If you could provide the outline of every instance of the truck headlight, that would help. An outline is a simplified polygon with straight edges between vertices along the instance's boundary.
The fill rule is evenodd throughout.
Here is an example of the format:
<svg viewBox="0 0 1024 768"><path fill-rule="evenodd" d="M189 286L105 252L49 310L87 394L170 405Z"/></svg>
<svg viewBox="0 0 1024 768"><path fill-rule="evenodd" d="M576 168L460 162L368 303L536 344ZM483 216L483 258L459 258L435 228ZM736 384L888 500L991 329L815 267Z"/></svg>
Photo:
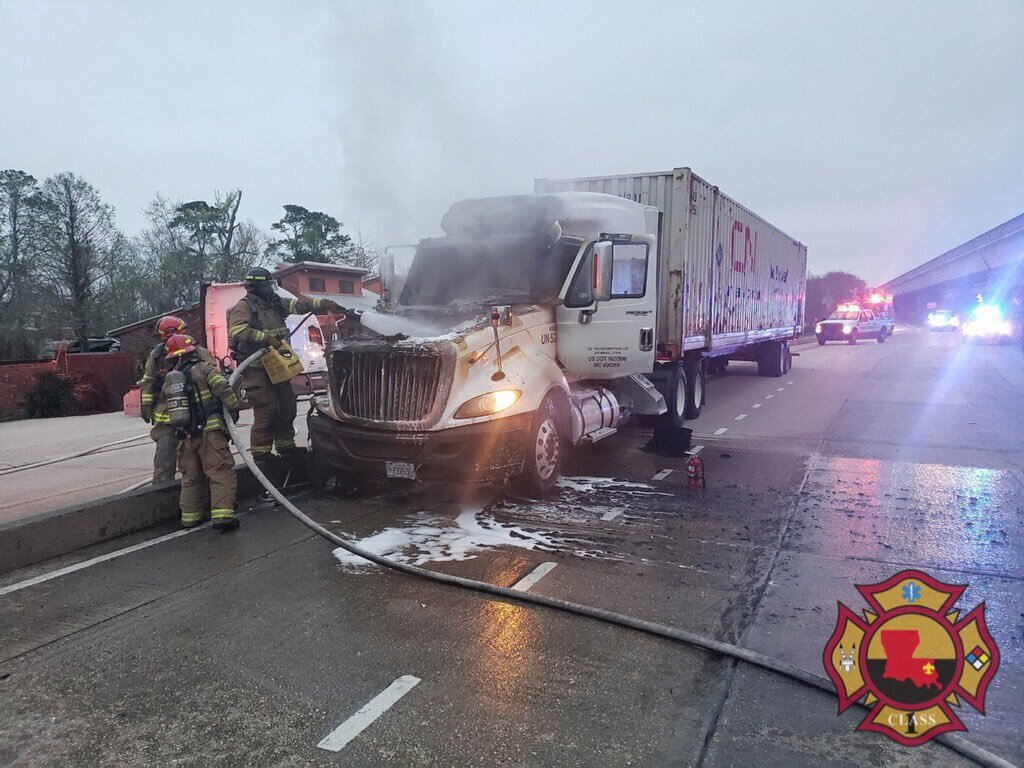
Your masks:
<svg viewBox="0 0 1024 768"><path fill-rule="evenodd" d="M817 323L815 327L815 333L818 334L822 333L822 327L821 323Z"/></svg>
<svg viewBox="0 0 1024 768"><path fill-rule="evenodd" d="M852 330L852 326L847 325L843 325L842 332L845 334L850 334Z"/></svg>
<svg viewBox="0 0 1024 768"><path fill-rule="evenodd" d="M512 389L500 390L475 397L462 404L453 415L455 419L467 419L496 414L510 407L517 402L521 395L521 391Z"/></svg>

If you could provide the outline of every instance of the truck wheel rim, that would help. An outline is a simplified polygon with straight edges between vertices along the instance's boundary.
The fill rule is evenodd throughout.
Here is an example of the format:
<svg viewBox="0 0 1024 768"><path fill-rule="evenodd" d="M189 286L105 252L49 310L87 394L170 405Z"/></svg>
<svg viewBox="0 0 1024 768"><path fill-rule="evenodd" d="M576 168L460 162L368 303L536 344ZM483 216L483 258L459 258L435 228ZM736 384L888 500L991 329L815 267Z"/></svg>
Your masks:
<svg viewBox="0 0 1024 768"><path fill-rule="evenodd" d="M681 418L685 415L686 389L686 383L684 379L680 377L677 384L677 390L675 400L675 408L678 416Z"/></svg>
<svg viewBox="0 0 1024 768"><path fill-rule="evenodd" d="M695 408L700 406L702 399L702 390L703 386L702 377L699 373L696 376L694 384L694 401L693 405Z"/></svg>
<svg viewBox="0 0 1024 768"><path fill-rule="evenodd" d="M535 446L535 465L537 473L541 479L546 480L550 479L556 471L560 449L557 429L552 419L548 418L543 421L538 429Z"/></svg>

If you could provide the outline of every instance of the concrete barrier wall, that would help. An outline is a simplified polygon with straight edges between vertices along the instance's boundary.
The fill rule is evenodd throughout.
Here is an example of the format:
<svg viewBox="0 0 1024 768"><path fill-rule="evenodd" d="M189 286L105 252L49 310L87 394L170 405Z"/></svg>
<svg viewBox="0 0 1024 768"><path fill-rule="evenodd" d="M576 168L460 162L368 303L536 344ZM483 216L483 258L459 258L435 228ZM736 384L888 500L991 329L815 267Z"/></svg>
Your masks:
<svg viewBox="0 0 1024 768"><path fill-rule="evenodd" d="M76 551L81 548L147 529L157 525L175 521L178 517L179 481L156 487L152 487L50 512L0 525L0 573L5 573ZM238 500L252 498L262 492L262 487L246 467L238 467Z"/></svg>

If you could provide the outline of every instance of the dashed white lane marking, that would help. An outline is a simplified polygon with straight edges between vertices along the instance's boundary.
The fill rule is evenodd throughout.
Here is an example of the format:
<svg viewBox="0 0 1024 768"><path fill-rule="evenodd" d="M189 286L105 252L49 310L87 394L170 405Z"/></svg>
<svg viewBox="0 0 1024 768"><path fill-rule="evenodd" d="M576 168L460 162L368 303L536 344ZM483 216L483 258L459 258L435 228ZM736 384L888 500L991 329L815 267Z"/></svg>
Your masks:
<svg viewBox="0 0 1024 768"><path fill-rule="evenodd" d="M789 381L788 380L787 385L792 385L796 382L794 381Z"/></svg>
<svg viewBox="0 0 1024 768"><path fill-rule="evenodd" d="M734 418L735 421L741 421L746 418L747 414L741 414Z"/></svg>
<svg viewBox="0 0 1024 768"><path fill-rule="evenodd" d="M717 429L713 434L717 436L723 434L728 431L728 428L724 427Z"/></svg>
<svg viewBox="0 0 1024 768"><path fill-rule="evenodd" d="M774 398L775 395L771 394L765 396L765 399L770 399Z"/></svg>
<svg viewBox="0 0 1024 768"><path fill-rule="evenodd" d="M197 527L179 530L141 543L108 553L13 584L0 588L0 595L6 595L101 563L177 538L193 533L198 530L208 527L207 523Z"/></svg>
<svg viewBox="0 0 1024 768"><path fill-rule="evenodd" d="M511 590L526 592L548 573L556 567L557 563L553 562L546 562L539 565L532 571L512 586Z"/></svg>
<svg viewBox="0 0 1024 768"><path fill-rule="evenodd" d="M778 390L776 391L784 391L785 387L780 387L776 389Z"/></svg>
<svg viewBox="0 0 1024 768"><path fill-rule="evenodd" d="M705 447L702 445L697 445L692 448L687 453L692 456L696 456Z"/></svg>
<svg viewBox="0 0 1024 768"><path fill-rule="evenodd" d="M615 508L606 512L599 518L603 521L610 521L621 515L624 510L623 508Z"/></svg>
<svg viewBox="0 0 1024 768"><path fill-rule="evenodd" d="M760 408L762 404L758 403L756 403L751 406L751 407L757 409L755 408Z"/></svg>
<svg viewBox="0 0 1024 768"><path fill-rule="evenodd" d="M404 675L396 680L379 694L320 741L316 746L327 751L338 752L396 703L422 680L412 675Z"/></svg>
<svg viewBox="0 0 1024 768"><path fill-rule="evenodd" d="M673 469L663 469L652 476L651 480L661 480L665 478L672 473Z"/></svg>

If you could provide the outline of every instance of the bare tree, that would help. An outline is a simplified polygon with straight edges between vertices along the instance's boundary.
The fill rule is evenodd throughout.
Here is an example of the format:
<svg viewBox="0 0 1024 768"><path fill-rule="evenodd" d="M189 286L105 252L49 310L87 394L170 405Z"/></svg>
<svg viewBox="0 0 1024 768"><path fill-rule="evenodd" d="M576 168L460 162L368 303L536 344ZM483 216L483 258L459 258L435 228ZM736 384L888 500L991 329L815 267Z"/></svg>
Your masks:
<svg viewBox="0 0 1024 768"><path fill-rule="evenodd" d="M21 325L24 319L21 315L25 295L31 275L34 240L36 233L33 205L38 199L38 188L36 178L22 171L11 169L0 171L0 320Z"/></svg>
<svg viewBox="0 0 1024 768"><path fill-rule="evenodd" d="M53 294L56 304L63 309L76 337L83 340L88 338L97 316L97 289L101 276L100 266L119 235L114 226L113 209L102 201L97 191L88 182L72 173L62 172L47 179L42 185L40 195L40 259L43 274L47 279L47 289Z"/></svg>
<svg viewBox="0 0 1024 768"><path fill-rule="evenodd" d="M378 271L381 254L376 245L364 239L360 229L357 224L354 228L354 235L341 259L344 264L355 267L366 269L370 275Z"/></svg>

